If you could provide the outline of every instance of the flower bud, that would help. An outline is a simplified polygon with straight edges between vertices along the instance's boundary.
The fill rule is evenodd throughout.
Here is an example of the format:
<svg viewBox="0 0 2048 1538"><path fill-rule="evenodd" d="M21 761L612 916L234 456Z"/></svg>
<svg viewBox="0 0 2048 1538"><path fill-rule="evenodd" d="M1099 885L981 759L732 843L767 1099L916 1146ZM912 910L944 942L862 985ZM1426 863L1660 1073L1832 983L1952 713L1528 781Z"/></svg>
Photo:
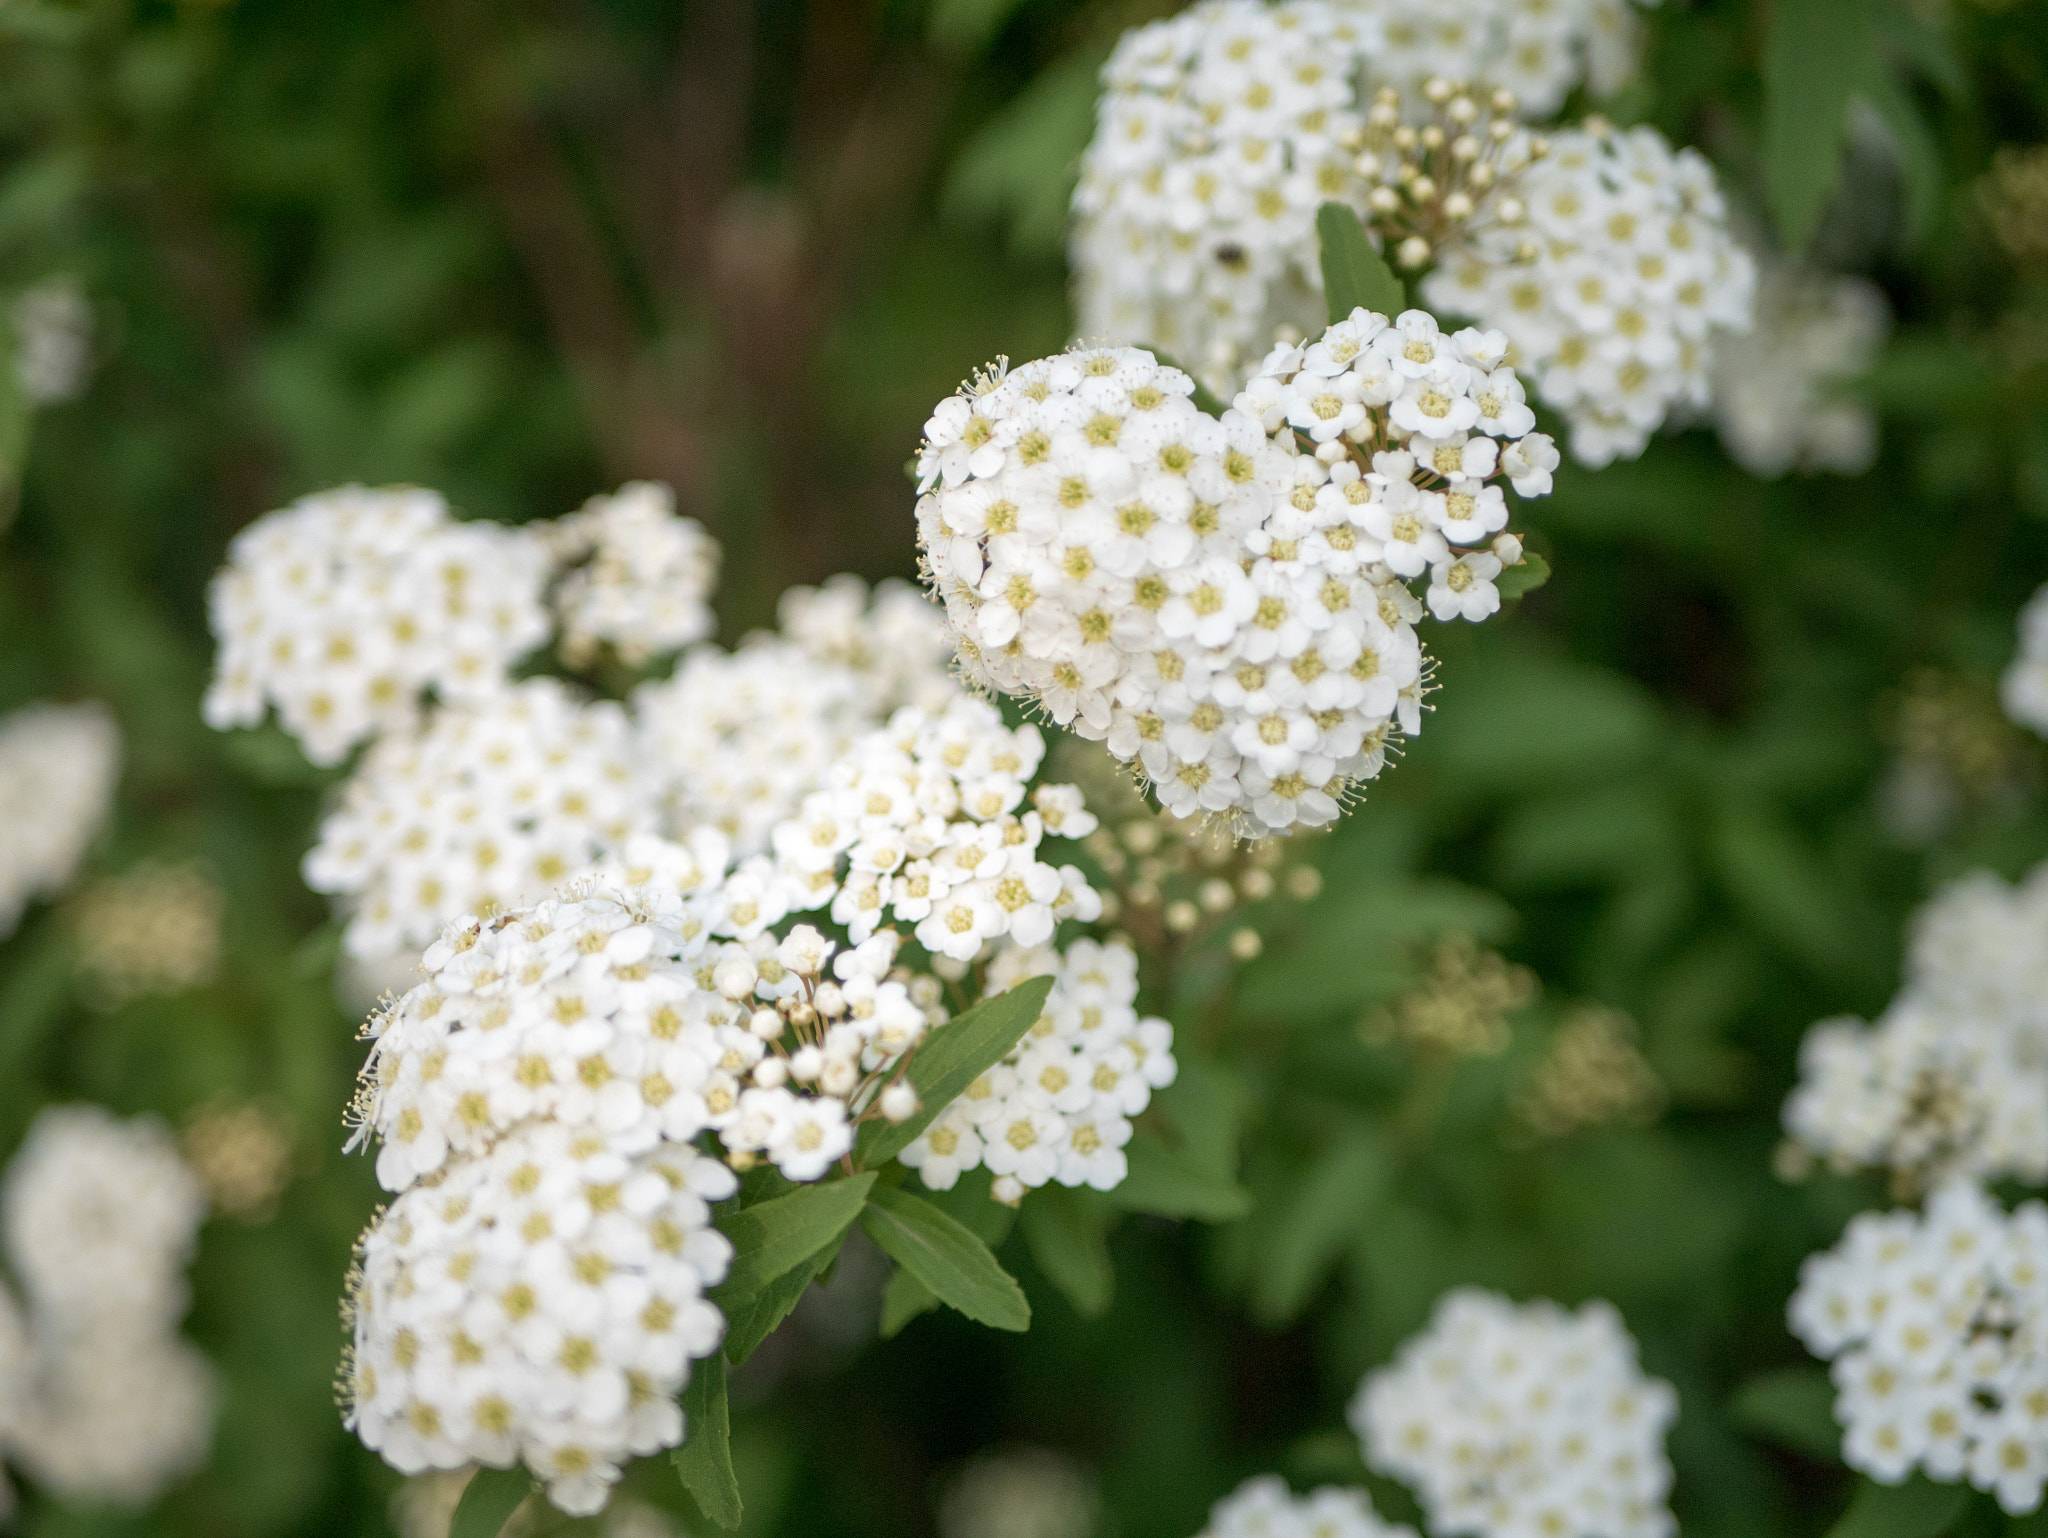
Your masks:
<svg viewBox="0 0 2048 1538"><path fill-rule="evenodd" d="M1002 1204L1015 1207L1020 1204L1026 1190L1021 1181L1011 1174L998 1177L991 1182L991 1197Z"/></svg>
<svg viewBox="0 0 2048 1538"><path fill-rule="evenodd" d="M1417 268L1427 263L1431 255L1431 248L1428 242L1420 236L1413 236L1402 242L1397 252L1397 259L1402 266L1409 268Z"/></svg>
<svg viewBox="0 0 2048 1538"><path fill-rule="evenodd" d="M857 1065L848 1059L837 1057L829 1057L818 1075L819 1087L829 1094L842 1097L852 1091L859 1081L860 1074Z"/></svg>
<svg viewBox="0 0 2048 1538"><path fill-rule="evenodd" d="M1263 949L1262 939L1256 930L1244 926L1232 933L1229 943L1230 954L1235 961L1243 963L1256 959Z"/></svg>
<svg viewBox="0 0 2048 1538"><path fill-rule="evenodd" d="M718 963L713 972L713 984L726 998L736 1001L751 996L758 980L758 973L752 961L741 956L728 958Z"/></svg>
<svg viewBox="0 0 2048 1538"><path fill-rule="evenodd" d="M1199 902L1203 908L1213 913L1226 911L1235 904L1236 896L1235 890L1228 881L1216 877L1203 883L1198 893Z"/></svg>
<svg viewBox="0 0 2048 1538"><path fill-rule="evenodd" d="M1521 540L1513 533L1503 532L1493 540L1491 550L1502 562L1504 566L1513 566L1521 564L1523 557L1523 546Z"/></svg>
<svg viewBox="0 0 2048 1538"><path fill-rule="evenodd" d="M899 1081L883 1091L879 1100L881 1114L892 1123L902 1123L916 1112L919 1102L914 1088L907 1082Z"/></svg>
<svg viewBox="0 0 2048 1538"><path fill-rule="evenodd" d="M755 1085L764 1088L780 1088L787 1082L790 1072L787 1060L779 1056L771 1055L763 1058L755 1067L752 1075Z"/></svg>
<svg viewBox="0 0 2048 1538"><path fill-rule="evenodd" d="M748 1021L748 1030L757 1038L765 1042L777 1040L784 1033L785 1023L778 1009L762 1008L754 1011Z"/></svg>
<svg viewBox="0 0 2048 1538"><path fill-rule="evenodd" d="M1194 903L1181 899L1168 905L1163 916L1163 922L1170 932L1185 934L1194 930L1200 923L1200 913Z"/></svg>

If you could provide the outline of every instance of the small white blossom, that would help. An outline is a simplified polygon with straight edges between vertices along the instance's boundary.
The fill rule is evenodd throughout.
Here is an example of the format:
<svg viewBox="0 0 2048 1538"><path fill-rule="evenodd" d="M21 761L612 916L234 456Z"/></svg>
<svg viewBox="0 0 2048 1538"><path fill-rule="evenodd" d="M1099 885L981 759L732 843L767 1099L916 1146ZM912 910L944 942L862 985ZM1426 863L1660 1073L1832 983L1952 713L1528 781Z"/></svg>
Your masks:
<svg viewBox="0 0 2048 1538"><path fill-rule="evenodd" d="M69 884L89 844L109 815L120 764L121 737L110 712L94 702L75 705L32 704L0 718L0 939L14 931L29 900L55 895Z"/></svg>

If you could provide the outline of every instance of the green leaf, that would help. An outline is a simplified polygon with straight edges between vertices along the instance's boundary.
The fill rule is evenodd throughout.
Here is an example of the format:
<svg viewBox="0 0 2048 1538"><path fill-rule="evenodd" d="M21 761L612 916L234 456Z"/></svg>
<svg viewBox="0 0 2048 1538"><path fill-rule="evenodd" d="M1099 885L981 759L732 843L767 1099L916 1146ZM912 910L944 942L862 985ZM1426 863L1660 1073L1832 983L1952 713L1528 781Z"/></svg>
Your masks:
<svg viewBox="0 0 2048 1538"><path fill-rule="evenodd" d="M1118 1207L1162 1216L1223 1222L1243 1217L1251 1208L1250 1195L1233 1181L1201 1168L1151 1134L1139 1130L1125 1148L1129 1168L1125 1180L1107 1195Z"/></svg>
<svg viewBox="0 0 2048 1538"><path fill-rule="evenodd" d="M1105 1240L1110 1210L1089 1194L1052 1184L1028 1194L1020 1209L1020 1225L1034 1260L1081 1317L1096 1318L1107 1310L1113 1296L1114 1276Z"/></svg>
<svg viewBox="0 0 2048 1538"><path fill-rule="evenodd" d="M967 56L980 55L1018 7L1022 0L934 0L927 28L927 36L933 47L939 51Z"/></svg>
<svg viewBox="0 0 2048 1538"><path fill-rule="evenodd" d="M876 1178L872 1172L804 1186L778 1198L728 1213L717 1224L736 1250L728 1276L714 1294L722 1300L746 1301L841 1237L858 1215Z"/></svg>
<svg viewBox="0 0 2048 1538"><path fill-rule="evenodd" d="M1850 99L1868 86L1878 67L1870 22L1871 0L1777 0L1765 49L1764 68L1765 103L1763 138L1765 182L1781 241L1789 249L1801 249L1811 240L1838 181Z"/></svg>
<svg viewBox="0 0 2048 1538"><path fill-rule="evenodd" d="M939 1306L938 1297L911 1273L899 1267L892 1274L884 1290L879 1334L884 1339L894 1338L912 1319Z"/></svg>
<svg viewBox="0 0 2048 1538"><path fill-rule="evenodd" d="M1308 1302L1333 1261L1348 1245L1378 1202L1388 1176L1388 1162L1378 1141L1368 1132L1358 1130L1333 1147L1302 1176L1289 1182L1289 1195L1264 1231L1260 1265L1253 1274L1251 1301L1253 1313L1267 1323L1278 1324L1294 1318Z"/></svg>
<svg viewBox="0 0 2048 1538"><path fill-rule="evenodd" d="M999 1329L1021 1332L1029 1327L1030 1308L1019 1286L976 1235L928 1202L905 1191L895 1188L874 1190L860 1216L863 1229L894 1260L945 1303L973 1319Z"/></svg>
<svg viewBox="0 0 2048 1538"><path fill-rule="evenodd" d="M479 1468L463 1491L449 1526L449 1538L497 1538L515 1512L536 1488L533 1478L523 1466L516 1466L510 1469Z"/></svg>
<svg viewBox="0 0 2048 1538"><path fill-rule="evenodd" d="M1550 579L1551 569L1546 559L1535 551L1525 549L1521 563L1503 569L1494 581L1504 601L1516 599L1543 586Z"/></svg>
<svg viewBox="0 0 2048 1538"><path fill-rule="evenodd" d="M1357 213L1344 204L1328 200L1319 207L1316 220L1319 241L1321 269L1330 324L1347 319L1353 309L1361 307L1392 318L1406 308L1405 289L1373 246Z"/></svg>
<svg viewBox="0 0 2048 1538"><path fill-rule="evenodd" d="M940 202L948 218L992 220L1007 225L1011 247L1021 255L1058 254L1067 228L1071 193L1078 175L1078 161L1093 132L1103 52L1090 49L1049 66L1014 99L985 121L960 150L946 174ZM952 10L991 9L1001 0L965 0Z"/></svg>
<svg viewBox="0 0 2048 1538"><path fill-rule="evenodd" d="M743 1363L769 1334L789 1315L813 1280L833 1262L844 1240L844 1232L797 1266L776 1278L751 1297L727 1299L720 1288L710 1295L727 1312L728 1324L723 1350L728 1360L736 1365Z"/></svg>
<svg viewBox="0 0 2048 1538"><path fill-rule="evenodd" d="M1961 1512L1970 1493L1965 1486L1936 1483L1917 1475L1898 1485L1882 1485L1868 1479L1859 1480L1847 1511L1829 1531L1826 1538L1935 1538L1946 1531Z"/></svg>
<svg viewBox="0 0 2048 1538"><path fill-rule="evenodd" d="M907 1076L921 1098L918 1111L905 1122L892 1126L880 1121L868 1123L857 1137L855 1148L857 1162L871 1169L898 1155L981 1074L1000 1062L1041 1014L1053 979L1040 976L984 1001L928 1035L913 1054Z"/></svg>
<svg viewBox="0 0 2048 1538"><path fill-rule="evenodd" d="M723 1355L716 1353L694 1364L681 1402L685 1420L685 1440L671 1455L678 1477L706 1518L718 1527L729 1530L738 1527L743 1513L740 1494L731 1459L728 1395Z"/></svg>
<svg viewBox="0 0 2048 1538"><path fill-rule="evenodd" d="M1838 1462L1842 1432L1832 1413L1835 1391L1826 1371L1819 1368L1788 1368L1753 1379L1739 1390L1730 1407L1735 1422L1757 1435L1824 1462Z"/></svg>
<svg viewBox="0 0 2048 1538"><path fill-rule="evenodd" d="M1940 154L1919 109L1904 84L1889 72L1879 69L1862 93L1874 107L1890 132L1897 150L1905 186L1909 231L1916 240L1928 233L1940 208L1944 180Z"/></svg>

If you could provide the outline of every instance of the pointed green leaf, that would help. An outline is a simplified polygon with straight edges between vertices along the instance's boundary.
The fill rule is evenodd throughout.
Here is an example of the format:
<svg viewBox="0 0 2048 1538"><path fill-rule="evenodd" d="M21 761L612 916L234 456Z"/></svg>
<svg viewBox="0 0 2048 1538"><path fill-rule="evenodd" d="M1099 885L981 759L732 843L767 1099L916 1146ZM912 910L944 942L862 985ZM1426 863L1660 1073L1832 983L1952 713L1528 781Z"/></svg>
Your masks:
<svg viewBox="0 0 2048 1538"><path fill-rule="evenodd" d="M533 1478L522 1465L509 1469L479 1468L463 1491L449 1526L449 1538L498 1538L515 1511L536 1488Z"/></svg>
<svg viewBox="0 0 2048 1538"><path fill-rule="evenodd" d="M725 1214L716 1224L734 1244L734 1257L725 1282L713 1294L723 1303L739 1303L757 1297L766 1287L840 1238L858 1215L876 1176L865 1174L803 1186L782 1196Z"/></svg>
<svg viewBox="0 0 2048 1538"><path fill-rule="evenodd" d="M727 1313L728 1323L723 1349L726 1358L735 1365L743 1363L792 1311L810 1285L835 1259L845 1239L844 1231L811 1256L768 1283L750 1297L726 1298L719 1289L710 1294Z"/></svg>
<svg viewBox="0 0 2048 1538"><path fill-rule="evenodd" d="M1035 1261L1082 1318L1095 1318L1107 1311L1113 1295L1114 1275L1105 1241L1110 1211L1088 1193L1051 1185L1028 1194L1019 1211L1020 1225Z"/></svg>
<svg viewBox="0 0 2048 1538"><path fill-rule="evenodd" d="M718 1527L729 1530L738 1527L742 1513L740 1494L731 1459L728 1397L723 1355L716 1353L694 1364L681 1402L684 1415L685 1440L671 1455L679 1479L706 1518Z"/></svg>
<svg viewBox="0 0 2048 1538"><path fill-rule="evenodd" d="M1731 1405L1733 1420L1758 1435L1824 1462L1838 1462L1842 1431L1833 1414L1835 1391L1826 1371L1817 1367L1785 1369L1755 1378L1740 1388Z"/></svg>
<svg viewBox="0 0 2048 1538"><path fill-rule="evenodd" d="M1893 137L1905 185L1909 231L1916 240L1926 234L1939 211L1944 182L1940 153L1917 105L1904 85L1891 74L1879 68L1862 94L1878 113Z"/></svg>
<svg viewBox="0 0 2048 1538"><path fill-rule="evenodd" d="M1262 1262L1253 1275L1251 1302L1254 1315L1270 1325L1288 1322L1307 1305L1335 1259L1358 1233L1380 1200L1388 1175L1388 1159L1378 1140L1362 1129L1330 1148L1291 1188L1268 1223L1263 1207L1260 1216Z"/></svg>
<svg viewBox="0 0 2048 1538"><path fill-rule="evenodd" d="M905 1122L893 1126L879 1121L864 1125L856 1141L856 1159L870 1170L896 1156L985 1071L999 1062L1040 1016L1053 980L1040 976L984 1001L930 1033L914 1052L907 1075L920 1097L919 1110Z"/></svg>
<svg viewBox="0 0 2048 1538"><path fill-rule="evenodd" d="M1503 600L1518 598L1544 585L1550 579L1551 569L1546 559L1534 551L1524 549L1522 563L1504 568L1494 580Z"/></svg>
<svg viewBox="0 0 2048 1538"><path fill-rule="evenodd" d="M1949 1529L1965 1506L1970 1491L1957 1484L1939 1484L1917 1475L1898 1485L1885 1485L1860 1478L1847 1510L1828 1533L1826 1538L1935 1538Z"/></svg>
<svg viewBox="0 0 2048 1538"><path fill-rule="evenodd" d="M1346 319L1358 307L1393 318L1406 307L1405 290L1371 242L1357 212L1342 203L1327 201L1318 208L1317 219L1321 270L1330 324Z"/></svg>
<svg viewBox="0 0 2048 1538"><path fill-rule="evenodd" d="M899 1267L892 1274L884 1290L879 1335L884 1339L894 1338L913 1319L940 1306L935 1294L908 1271Z"/></svg>
<svg viewBox="0 0 2048 1538"><path fill-rule="evenodd" d="M1020 1288L977 1236L928 1202L900 1189L874 1190L861 1214L862 1229L887 1253L942 1301L969 1317L999 1329L1021 1331L1028 1328L1031 1310Z"/></svg>
<svg viewBox="0 0 2048 1538"><path fill-rule="evenodd" d="M1142 1130L1134 1135L1125 1150L1128 1163L1127 1178L1107 1195L1113 1203L1128 1210L1215 1222L1231 1221L1250 1212L1250 1195L1233 1181L1194 1165L1186 1156Z"/></svg>
<svg viewBox="0 0 2048 1538"><path fill-rule="evenodd" d="M1870 0L1775 0L1764 62L1765 103L1763 141L1766 186L1782 244L1795 251L1809 243L1834 191L1839 175L1850 100L1867 86L1879 67L1872 35Z"/></svg>

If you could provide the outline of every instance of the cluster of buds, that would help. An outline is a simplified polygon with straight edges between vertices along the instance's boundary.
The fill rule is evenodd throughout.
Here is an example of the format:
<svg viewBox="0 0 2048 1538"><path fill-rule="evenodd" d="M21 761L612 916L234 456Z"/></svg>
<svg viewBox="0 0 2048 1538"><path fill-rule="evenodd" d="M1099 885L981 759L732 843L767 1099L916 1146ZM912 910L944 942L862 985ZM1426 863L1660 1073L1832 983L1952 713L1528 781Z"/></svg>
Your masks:
<svg viewBox="0 0 2048 1538"><path fill-rule="evenodd" d="M917 1112L918 1096L904 1074L925 1031L949 1020L938 978L893 966L898 937L888 929L834 956L835 944L810 925L798 925L779 941L770 936L728 945L708 969L709 986L744 1013L740 1028L721 1031L725 1051L718 1067L741 1083L721 1135L734 1169L749 1170L764 1152L795 1179L817 1178L815 1173L791 1174L790 1165L819 1172L850 1149L854 1127L876 1117L898 1124Z"/></svg>
<svg viewBox="0 0 2048 1538"><path fill-rule="evenodd" d="M1421 1053L1441 1057L1494 1056L1507 1049L1511 1036L1509 1016L1533 1003L1540 989L1534 972L1478 945L1469 935L1452 934L1439 941L1427 958L1425 976L1391 1005L1362 1020L1359 1035L1372 1046L1400 1044Z"/></svg>
<svg viewBox="0 0 2048 1538"><path fill-rule="evenodd" d="M1520 225L1527 209L1512 189L1525 168L1548 153L1548 142L1525 131L1514 119L1514 94L1501 88L1481 96L1458 83L1437 76L1423 88L1430 118L1419 125L1408 120L1400 92L1382 86L1355 137L1353 169L1367 185L1366 218L1398 265L1411 271L1428 265L1447 244L1486 227Z"/></svg>

